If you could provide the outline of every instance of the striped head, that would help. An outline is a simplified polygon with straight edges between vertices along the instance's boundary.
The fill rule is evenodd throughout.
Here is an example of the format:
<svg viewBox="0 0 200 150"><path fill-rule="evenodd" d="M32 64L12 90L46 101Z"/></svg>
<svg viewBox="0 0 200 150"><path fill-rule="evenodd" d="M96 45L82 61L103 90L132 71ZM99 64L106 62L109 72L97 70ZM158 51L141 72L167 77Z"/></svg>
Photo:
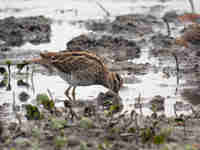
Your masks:
<svg viewBox="0 0 200 150"><path fill-rule="evenodd" d="M109 72L108 77L108 83L107 87L113 91L117 93L118 93L123 84L123 80L121 76L117 73L113 72Z"/></svg>

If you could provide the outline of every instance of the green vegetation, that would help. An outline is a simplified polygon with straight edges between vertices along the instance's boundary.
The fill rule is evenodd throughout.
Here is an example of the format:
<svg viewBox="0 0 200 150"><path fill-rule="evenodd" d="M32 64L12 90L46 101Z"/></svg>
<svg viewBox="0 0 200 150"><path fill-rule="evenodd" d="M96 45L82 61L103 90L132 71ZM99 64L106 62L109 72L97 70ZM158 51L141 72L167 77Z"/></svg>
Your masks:
<svg viewBox="0 0 200 150"><path fill-rule="evenodd" d="M30 104L26 105L25 109L26 107L26 113L25 117L29 120L38 120L42 119L42 116L38 108L37 107Z"/></svg>

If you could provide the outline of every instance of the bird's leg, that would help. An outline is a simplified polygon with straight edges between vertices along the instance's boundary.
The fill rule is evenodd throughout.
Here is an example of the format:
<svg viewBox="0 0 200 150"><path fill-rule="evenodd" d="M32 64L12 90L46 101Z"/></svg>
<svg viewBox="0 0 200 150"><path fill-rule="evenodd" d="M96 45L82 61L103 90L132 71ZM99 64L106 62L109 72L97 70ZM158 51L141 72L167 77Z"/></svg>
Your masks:
<svg viewBox="0 0 200 150"><path fill-rule="evenodd" d="M75 96L75 92L76 86L74 86L72 90L72 94L73 100L74 102L76 100Z"/></svg>
<svg viewBox="0 0 200 150"><path fill-rule="evenodd" d="M72 99L69 95L69 92L72 87L73 86L69 86L65 92L66 97L71 101L72 101Z"/></svg>

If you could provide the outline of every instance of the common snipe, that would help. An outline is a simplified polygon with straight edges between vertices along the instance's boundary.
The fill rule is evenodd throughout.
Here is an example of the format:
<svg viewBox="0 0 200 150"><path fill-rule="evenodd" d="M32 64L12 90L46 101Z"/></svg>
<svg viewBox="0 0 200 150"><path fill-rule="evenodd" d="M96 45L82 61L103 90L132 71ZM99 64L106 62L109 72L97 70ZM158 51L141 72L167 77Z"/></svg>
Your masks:
<svg viewBox="0 0 200 150"><path fill-rule="evenodd" d="M56 69L58 74L61 78L69 83L69 86L65 92L65 95L71 100L75 100L75 90L77 86L84 86L93 85L98 84L96 85L101 85L117 93L119 93L118 92L122 86L122 79L119 74L118 74L114 72L110 72L107 66L103 63L101 58L94 54L90 52L84 51L63 51L59 52L48 52L40 53L41 58L35 58L28 62L31 63L37 63L52 67ZM72 87L72 99L69 95L69 92Z"/></svg>

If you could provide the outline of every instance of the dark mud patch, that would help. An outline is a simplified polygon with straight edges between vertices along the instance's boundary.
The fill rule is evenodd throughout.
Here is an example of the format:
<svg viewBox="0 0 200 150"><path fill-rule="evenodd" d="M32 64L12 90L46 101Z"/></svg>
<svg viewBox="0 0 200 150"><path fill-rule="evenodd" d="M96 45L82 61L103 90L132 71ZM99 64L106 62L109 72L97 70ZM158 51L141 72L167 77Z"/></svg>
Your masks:
<svg viewBox="0 0 200 150"><path fill-rule="evenodd" d="M114 37L109 35L105 35L99 36L95 34L91 34L87 35L81 35L72 39L72 40L67 43L67 49L70 50L87 50L96 53L96 54L105 58L108 60L120 61L130 59L138 58L140 55L140 48L136 43L135 41L125 39L122 37Z"/></svg>
<svg viewBox="0 0 200 150"><path fill-rule="evenodd" d="M22 46L24 43L29 42L32 44L37 45L41 43L45 43L50 42L51 31L51 27L50 26L51 22L50 19L43 16L37 16L35 17L28 17L20 18L10 17L3 19L0 20L0 40L4 41L3 42L2 47L2 51L6 51L4 46L10 47L8 46Z"/></svg>
<svg viewBox="0 0 200 150"><path fill-rule="evenodd" d="M94 32L102 31L100 32L105 31L114 34L121 34L130 35L131 33L132 38L141 37L145 35L153 33L153 29L154 27L158 27L163 25L163 22L158 20L156 17L150 15L136 14L126 14L128 15L117 16L113 21L103 20L105 21L99 20L100 21L91 20L85 23L86 28L89 30L96 31Z"/></svg>

